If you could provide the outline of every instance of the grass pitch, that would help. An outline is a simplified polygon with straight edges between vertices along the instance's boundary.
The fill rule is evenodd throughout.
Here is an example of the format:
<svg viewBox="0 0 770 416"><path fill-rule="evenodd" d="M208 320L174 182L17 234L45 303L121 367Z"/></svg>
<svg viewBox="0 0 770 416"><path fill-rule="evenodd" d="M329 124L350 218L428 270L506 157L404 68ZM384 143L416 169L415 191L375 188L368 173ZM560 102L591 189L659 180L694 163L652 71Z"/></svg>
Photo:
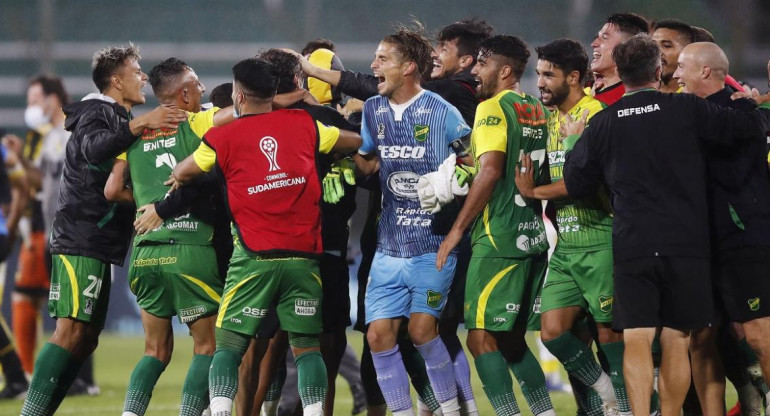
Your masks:
<svg viewBox="0 0 770 416"><path fill-rule="evenodd" d="M95 376L101 391L100 395L93 397L68 397L59 409L56 415L120 415L126 390L131 372L143 353L143 338L134 336L129 337L110 334L104 334L100 340L100 344L95 354ZM178 414L182 386L192 354L192 342L190 337L178 336L175 340L175 350L171 363L158 381L146 415L151 416L169 416ZM353 403L351 392L343 378L337 377L337 396L335 402L335 415L350 416ZM573 415L577 412L572 394L557 392L550 395L558 415ZM480 415L489 416L495 415L483 391L474 368L472 368L472 383ZM19 415L22 403L20 400L0 402L0 415L4 416ZM348 341L356 351L362 351L362 333L348 331ZM514 384L518 400L524 415L531 415L515 381ZM735 403L736 397L734 389L728 384L727 404L731 406ZM460 339L466 338L463 332ZM473 359L469 360L473 367Z"/></svg>

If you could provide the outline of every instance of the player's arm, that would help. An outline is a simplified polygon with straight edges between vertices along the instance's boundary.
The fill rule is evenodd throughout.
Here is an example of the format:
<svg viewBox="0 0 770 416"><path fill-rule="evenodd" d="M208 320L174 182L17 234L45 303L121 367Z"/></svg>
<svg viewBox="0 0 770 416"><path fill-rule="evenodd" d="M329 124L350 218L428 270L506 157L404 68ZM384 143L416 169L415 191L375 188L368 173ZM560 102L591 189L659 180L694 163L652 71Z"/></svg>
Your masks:
<svg viewBox="0 0 770 416"><path fill-rule="evenodd" d="M320 153L327 154L332 152L343 153L345 154L354 152L360 148L362 143L361 136L353 131L343 130L333 126L327 126L317 121L315 121L318 130L319 140L319 149Z"/></svg>
<svg viewBox="0 0 770 416"><path fill-rule="evenodd" d="M123 154L116 158L111 172L105 185L104 191L104 195L107 200L111 202L119 202L134 203L133 191L125 186L125 173L128 168L128 164L124 154Z"/></svg>
<svg viewBox="0 0 770 416"><path fill-rule="evenodd" d="M595 192L600 187L604 180L602 167L603 163L602 158L604 151L600 142L602 138L598 136L600 128L594 126L587 129L582 133L572 149L566 152L562 181L567 190L569 196L573 198L579 198L588 196Z"/></svg>
<svg viewBox="0 0 770 416"><path fill-rule="evenodd" d="M24 209L28 202L30 194L25 172L21 165L21 158L14 152L6 152L5 163L11 189L11 201L8 212L7 219L7 226L10 241L14 241L17 231L18 225Z"/></svg>
<svg viewBox="0 0 770 416"><path fill-rule="evenodd" d="M534 166L530 154L523 154L520 162L515 169L515 180L516 186L521 196L528 199L547 200L552 200L564 198L568 196L565 185L562 180L558 180L552 183L540 186L536 186L534 178Z"/></svg>
<svg viewBox="0 0 770 416"><path fill-rule="evenodd" d="M373 138L370 124L367 116L366 104L362 113L361 136L362 143L358 150L358 152L353 158L358 175L366 177L378 172L379 170L379 159L376 152L377 148Z"/></svg>
<svg viewBox="0 0 770 416"><path fill-rule="evenodd" d="M758 108L752 111L744 111L721 107L698 97L687 97L695 101L695 105L697 118L696 123L700 137L708 141L729 145L736 139L757 139L765 140L766 134L770 129L770 103L761 104ZM770 98L770 92L764 96Z"/></svg>

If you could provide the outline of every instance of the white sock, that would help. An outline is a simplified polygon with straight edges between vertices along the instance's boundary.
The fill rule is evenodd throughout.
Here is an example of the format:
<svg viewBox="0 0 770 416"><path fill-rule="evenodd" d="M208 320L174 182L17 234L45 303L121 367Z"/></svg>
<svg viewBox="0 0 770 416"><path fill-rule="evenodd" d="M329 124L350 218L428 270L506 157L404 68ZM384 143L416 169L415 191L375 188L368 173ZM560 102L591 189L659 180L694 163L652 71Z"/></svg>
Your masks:
<svg viewBox="0 0 770 416"><path fill-rule="evenodd" d="M303 407L303 416L323 416L324 412L323 411L323 401L317 402Z"/></svg>
<svg viewBox="0 0 770 416"><path fill-rule="evenodd" d="M415 416L413 409L408 409L401 411L392 413L393 416Z"/></svg>
<svg viewBox="0 0 770 416"><path fill-rule="evenodd" d="M217 396L210 399L210 407L212 416L231 416L232 414L233 400L226 397Z"/></svg>
<svg viewBox="0 0 770 416"><path fill-rule="evenodd" d="M274 400L270 401L264 401L261 410L261 416L277 416L277 412L279 403L279 400Z"/></svg>
<svg viewBox="0 0 770 416"><path fill-rule="evenodd" d="M203 416L211 416L211 411L209 407L207 407L207 408L203 410L202 415Z"/></svg>
<svg viewBox="0 0 770 416"><path fill-rule="evenodd" d="M597 392L602 399L605 404L617 404L617 401L610 377L604 372L602 372L599 378L591 387L593 389Z"/></svg>
<svg viewBox="0 0 770 416"><path fill-rule="evenodd" d="M554 410L552 409L550 409L538 414L537 416L556 416L556 414Z"/></svg>
<svg viewBox="0 0 770 416"><path fill-rule="evenodd" d="M122 414L122 416L138 416L138 415L132 412L128 411L124 411Z"/></svg>
<svg viewBox="0 0 770 416"><path fill-rule="evenodd" d="M418 398L417 403L417 415L420 416L433 416L433 414L429 407Z"/></svg>
<svg viewBox="0 0 770 416"><path fill-rule="evenodd" d="M463 403L461 403L461 415L466 416L478 416L478 410L476 405L475 400L470 400Z"/></svg>
<svg viewBox="0 0 770 416"><path fill-rule="evenodd" d="M440 404L440 409L442 416L460 416L460 406L457 397L454 398ZM436 413L437 416L440 414Z"/></svg>
<svg viewBox="0 0 770 416"><path fill-rule="evenodd" d="M770 390L769 392L765 394L765 403L767 403L767 407L765 409L765 413L766 415L770 414Z"/></svg>

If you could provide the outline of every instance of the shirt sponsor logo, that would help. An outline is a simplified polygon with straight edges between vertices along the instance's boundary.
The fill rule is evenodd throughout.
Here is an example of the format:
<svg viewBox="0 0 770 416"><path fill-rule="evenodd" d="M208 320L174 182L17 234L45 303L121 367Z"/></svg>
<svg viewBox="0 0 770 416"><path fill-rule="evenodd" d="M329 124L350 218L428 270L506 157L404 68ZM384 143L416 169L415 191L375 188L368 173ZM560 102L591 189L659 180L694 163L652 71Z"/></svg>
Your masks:
<svg viewBox="0 0 770 416"><path fill-rule="evenodd" d="M392 146L380 145L378 148L381 159L422 159L425 154L425 147L419 146Z"/></svg>
<svg viewBox="0 0 770 416"><path fill-rule="evenodd" d="M549 164L552 165L563 165L565 162L565 153L562 149L558 151L550 152L548 154L549 160Z"/></svg>
<svg viewBox="0 0 770 416"><path fill-rule="evenodd" d="M418 116L422 115L431 114L432 113L432 109L423 107L419 107L415 112L415 115Z"/></svg>
<svg viewBox="0 0 770 416"><path fill-rule="evenodd" d="M139 259L134 260L134 267L145 267L163 265L168 265L177 263L177 257L161 257L157 258L153 258Z"/></svg>
<svg viewBox="0 0 770 416"><path fill-rule="evenodd" d="M266 315L267 317L268 309L257 308L253 308L247 306L242 309L242 313L245 317L254 318L264 318Z"/></svg>
<svg viewBox="0 0 770 416"><path fill-rule="evenodd" d="M386 113L389 111L388 107L384 106L379 106L375 112L375 114L381 114Z"/></svg>
<svg viewBox="0 0 770 416"><path fill-rule="evenodd" d="M164 153L156 156L155 167L158 168L164 165L169 166L172 170L177 165L177 161L174 155L169 153Z"/></svg>
<svg viewBox="0 0 770 416"><path fill-rule="evenodd" d="M143 144L143 151L146 152L156 150L161 148L165 148L174 147L176 143L176 137L171 137L167 139L163 139L152 142L148 142ZM143 140L151 140L144 137L143 136Z"/></svg>
<svg viewBox="0 0 770 416"><path fill-rule="evenodd" d="M529 252L533 247L545 241L546 237L545 233L540 232L542 233L537 236L532 238L526 235L520 235L516 240L516 247L520 250L525 252Z"/></svg>
<svg viewBox="0 0 770 416"><path fill-rule="evenodd" d="M514 108L517 114L519 123L524 125L537 126L545 125L547 122L542 106L524 103L514 103Z"/></svg>
<svg viewBox="0 0 770 416"><path fill-rule="evenodd" d="M272 172L280 169L280 168L277 162L278 143L276 139L270 136L266 136L260 139L259 145L260 149L265 156L268 160L269 164L269 171Z"/></svg>
<svg viewBox="0 0 770 416"><path fill-rule="evenodd" d="M86 299L85 304L83 311L84 314L91 315L93 312L93 301L90 299Z"/></svg>
<svg viewBox="0 0 770 416"><path fill-rule="evenodd" d="M651 112L660 110L660 106L657 104L652 104L642 107L636 107L617 110L617 115L619 118L622 117L637 115L644 114Z"/></svg>
<svg viewBox="0 0 770 416"><path fill-rule="evenodd" d="M494 126L499 125L502 120L498 117L494 116L489 116L485 119L482 119L477 122L476 123L476 127L485 126L483 125L490 126Z"/></svg>
<svg viewBox="0 0 770 416"><path fill-rule="evenodd" d="M520 304L508 303L505 306L506 312L509 313L518 313L520 310Z"/></svg>
<svg viewBox="0 0 770 416"><path fill-rule="evenodd" d="M396 217L396 225L403 226L426 227L431 226L432 219L429 212L421 209L407 209L400 207L395 209Z"/></svg>
<svg viewBox="0 0 770 416"><path fill-rule="evenodd" d="M202 315L206 313L206 307L202 305L197 305L199 306L194 306L189 308L179 309L179 317L181 322L184 323L190 322L195 320Z"/></svg>
<svg viewBox="0 0 770 416"><path fill-rule="evenodd" d="M423 142L427 140L429 133L430 129L428 125L424 125L418 124L413 126L414 136L416 141L421 142Z"/></svg>
<svg viewBox="0 0 770 416"><path fill-rule="evenodd" d="M315 315L319 303L319 299L295 299L295 315L304 316L311 316Z"/></svg>
<svg viewBox="0 0 770 416"><path fill-rule="evenodd" d="M387 181L388 189L395 195L402 198L413 199L418 199L417 190L417 184L420 176L413 172L407 171L399 171L390 174Z"/></svg>
<svg viewBox="0 0 770 416"><path fill-rule="evenodd" d="M59 300L60 298L60 284L51 284L50 287L49 296L49 300Z"/></svg>
<svg viewBox="0 0 770 416"><path fill-rule="evenodd" d="M534 300L532 312L537 314L541 313L541 297L539 296L537 296Z"/></svg>
<svg viewBox="0 0 770 416"><path fill-rule="evenodd" d="M247 191L249 195L260 193L269 190L278 189L286 187L291 186L301 185L306 183L305 177L296 177L294 178L282 179L264 184L260 184L249 187Z"/></svg>

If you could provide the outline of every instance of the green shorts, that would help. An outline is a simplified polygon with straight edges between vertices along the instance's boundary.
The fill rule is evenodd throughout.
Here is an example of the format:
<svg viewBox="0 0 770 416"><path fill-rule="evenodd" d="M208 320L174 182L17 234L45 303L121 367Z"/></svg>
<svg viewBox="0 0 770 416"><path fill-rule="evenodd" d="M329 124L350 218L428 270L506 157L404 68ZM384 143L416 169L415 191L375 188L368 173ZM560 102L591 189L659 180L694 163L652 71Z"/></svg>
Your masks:
<svg viewBox="0 0 770 416"><path fill-rule="evenodd" d="M247 253L237 247L230 262L222 301L216 323L217 327L249 336L254 336L270 310L275 307L281 329L290 332L309 334L319 334L322 330L322 315L321 311L322 289L318 260L296 257L280 257L258 256Z"/></svg>
<svg viewBox="0 0 770 416"><path fill-rule="evenodd" d="M193 322L199 318L216 314L220 303L223 284L219 278L215 252L212 247L180 244L137 245L133 249L128 277L131 291L135 294L139 305L143 310L155 316L164 318L176 315L181 323Z"/></svg>
<svg viewBox="0 0 770 416"><path fill-rule="evenodd" d="M471 257L468 269L465 293L464 315L466 328L501 332L513 330L515 324L526 324L528 330L540 330L540 292L547 264L547 254L543 253L526 259Z"/></svg>
<svg viewBox="0 0 770 416"><path fill-rule="evenodd" d="M93 258L73 255L55 254L52 257L52 268L48 307L50 316L54 318L71 318L92 324L103 329L109 302L111 282L110 275L110 264Z"/></svg>
<svg viewBox="0 0 770 416"><path fill-rule="evenodd" d="M548 273L542 291L542 312L573 306L579 306L590 314L596 323L612 323L613 289L613 258L611 249L586 252L562 253L557 249L551 257L548 269Z"/></svg>

